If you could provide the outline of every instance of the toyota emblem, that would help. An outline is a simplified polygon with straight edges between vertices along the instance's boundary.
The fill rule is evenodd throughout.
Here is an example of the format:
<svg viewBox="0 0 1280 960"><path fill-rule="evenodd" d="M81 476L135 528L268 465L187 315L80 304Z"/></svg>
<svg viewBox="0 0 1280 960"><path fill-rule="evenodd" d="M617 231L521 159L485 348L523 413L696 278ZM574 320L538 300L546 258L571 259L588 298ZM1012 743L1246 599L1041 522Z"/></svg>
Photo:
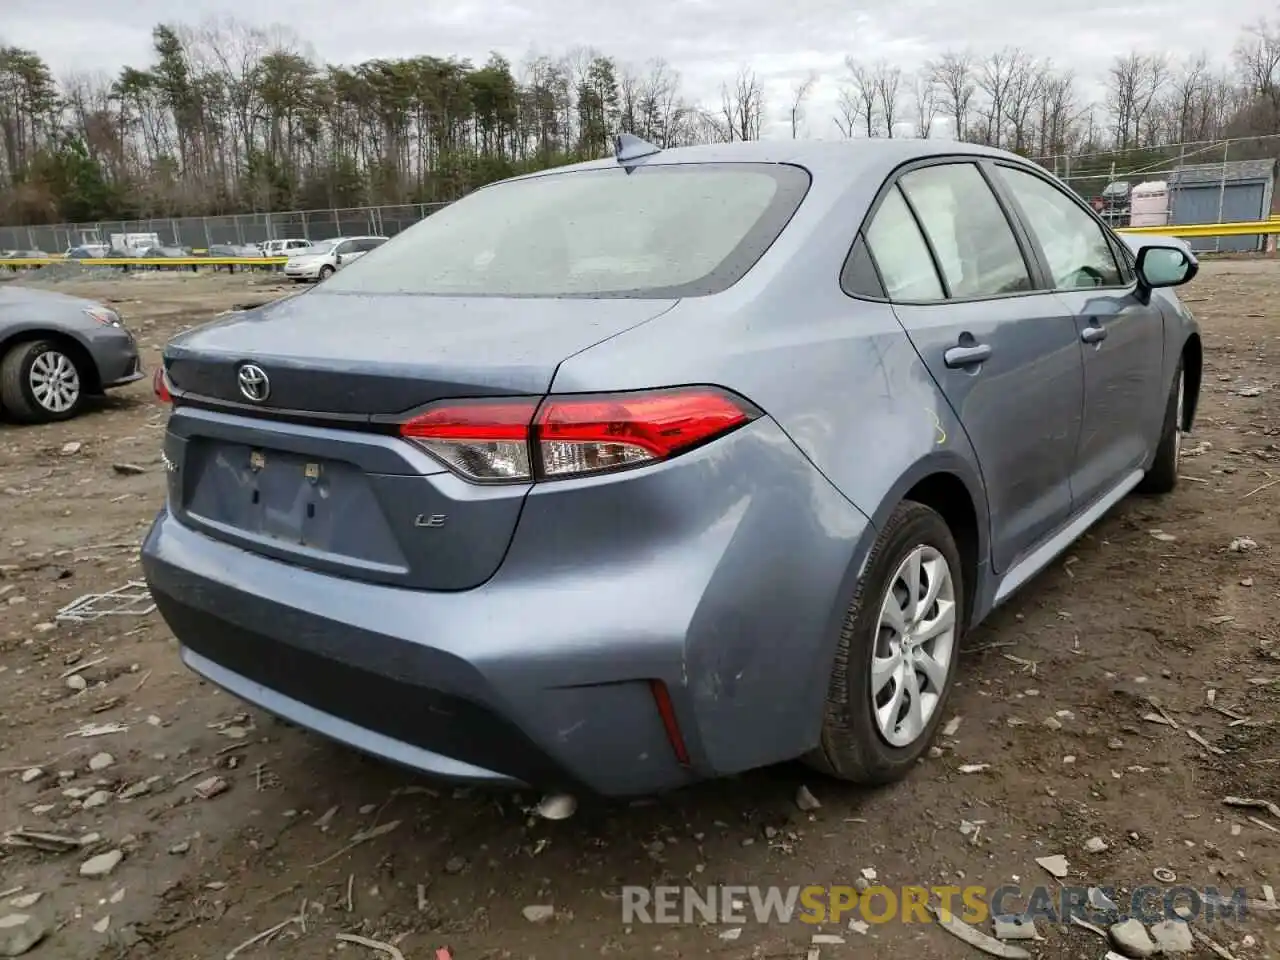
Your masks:
<svg viewBox="0 0 1280 960"><path fill-rule="evenodd" d="M265 371L255 364L247 363L239 367L238 382L241 393L249 400L255 402L263 402L270 396L270 381Z"/></svg>

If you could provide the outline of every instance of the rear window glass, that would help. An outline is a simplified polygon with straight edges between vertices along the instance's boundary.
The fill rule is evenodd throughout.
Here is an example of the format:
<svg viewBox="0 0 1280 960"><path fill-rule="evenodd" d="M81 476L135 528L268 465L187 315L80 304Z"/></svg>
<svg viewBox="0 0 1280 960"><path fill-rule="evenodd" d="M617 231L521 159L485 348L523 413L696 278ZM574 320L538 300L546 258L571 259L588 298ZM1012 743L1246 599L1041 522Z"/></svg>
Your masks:
<svg viewBox="0 0 1280 960"><path fill-rule="evenodd" d="M488 186L439 211L327 280L325 292L528 297L682 297L717 293L740 279L769 247L795 211L809 185L809 174L799 167L770 164L699 164L638 167L630 174L618 168L556 174Z"/></svg>

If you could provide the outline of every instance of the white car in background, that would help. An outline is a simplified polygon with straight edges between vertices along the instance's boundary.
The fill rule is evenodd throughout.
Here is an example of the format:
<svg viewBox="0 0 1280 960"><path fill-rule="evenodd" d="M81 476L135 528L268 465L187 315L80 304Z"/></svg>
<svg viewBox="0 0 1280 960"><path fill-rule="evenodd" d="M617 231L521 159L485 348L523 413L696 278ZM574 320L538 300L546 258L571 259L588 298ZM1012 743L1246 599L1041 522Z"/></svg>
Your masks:
<svg viewBox="0 0 1280 960"><path fill-rule="evenodd" d="M317 243L304 250L291 254L284 268L284 276L296 282L323 281L339 269L386 242L388 238L377 236L360 236L356 237L342 237Z"/></svg>
<svg viewBox="0 0 1280 960"><path fill-rule="evenodd" d="M263 257L291 256L310 247L310 241L303 239L276 239L266 241L258 245Z"/></svg>

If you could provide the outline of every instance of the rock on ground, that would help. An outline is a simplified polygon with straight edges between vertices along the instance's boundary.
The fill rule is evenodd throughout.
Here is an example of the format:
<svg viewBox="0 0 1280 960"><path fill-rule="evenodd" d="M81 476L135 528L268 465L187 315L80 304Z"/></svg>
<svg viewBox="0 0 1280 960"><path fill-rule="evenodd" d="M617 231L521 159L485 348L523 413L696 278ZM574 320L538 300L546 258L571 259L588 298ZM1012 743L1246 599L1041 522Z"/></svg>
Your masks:
<svg viewBox="0 0 1280 960"><path fill-rule="evenodd" d="M42 923L30 915L16 913L0 917L0 957L12 958L25 954L38 944L46 936L46 930Z"/></svg>
<svg viewBox="0 0 1280 960"><path fill-rule="evenodd" d="M1192 952L1194 948L1193 940L1188 924L1180 920L1167 919L1154 925L1150 932L1159 953L1163 954L1186 953Z"/></svg>
<svg viewBox="0 0 1280 960"><path fill-rule="evenodd" d="M112 850L105 853L92 857L81 865L79 872L82 877L91 878L104 877L110 874L123 859L123 853L119 850Z"/></svg>
<svg viewBox="0 0 1280 960"><path fill-rule="evenodd" d="M1145 958L1153 956L1156 951L1156 947L1143 924L1136 919L1131 918L1111 926L1109 933L1116 948L1125 956L1133 958Z"/></svg>

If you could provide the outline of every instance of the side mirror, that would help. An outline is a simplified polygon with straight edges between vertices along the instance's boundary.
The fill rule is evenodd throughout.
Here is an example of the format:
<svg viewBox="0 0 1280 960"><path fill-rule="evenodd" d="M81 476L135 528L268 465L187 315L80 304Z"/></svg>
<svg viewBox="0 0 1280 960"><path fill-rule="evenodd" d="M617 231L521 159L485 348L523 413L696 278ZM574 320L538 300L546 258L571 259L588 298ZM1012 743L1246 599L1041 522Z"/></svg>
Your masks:
<svg viewBox="0 0 1280 960"><path fill-rule="evenodd" d="M1195 258L1180 247L1169 245L1150 245L1141 247L1136 260L1136 270L1141 283L1149 289L1178 286L1189 282L1198 273L1198 263Z"/></svg>

